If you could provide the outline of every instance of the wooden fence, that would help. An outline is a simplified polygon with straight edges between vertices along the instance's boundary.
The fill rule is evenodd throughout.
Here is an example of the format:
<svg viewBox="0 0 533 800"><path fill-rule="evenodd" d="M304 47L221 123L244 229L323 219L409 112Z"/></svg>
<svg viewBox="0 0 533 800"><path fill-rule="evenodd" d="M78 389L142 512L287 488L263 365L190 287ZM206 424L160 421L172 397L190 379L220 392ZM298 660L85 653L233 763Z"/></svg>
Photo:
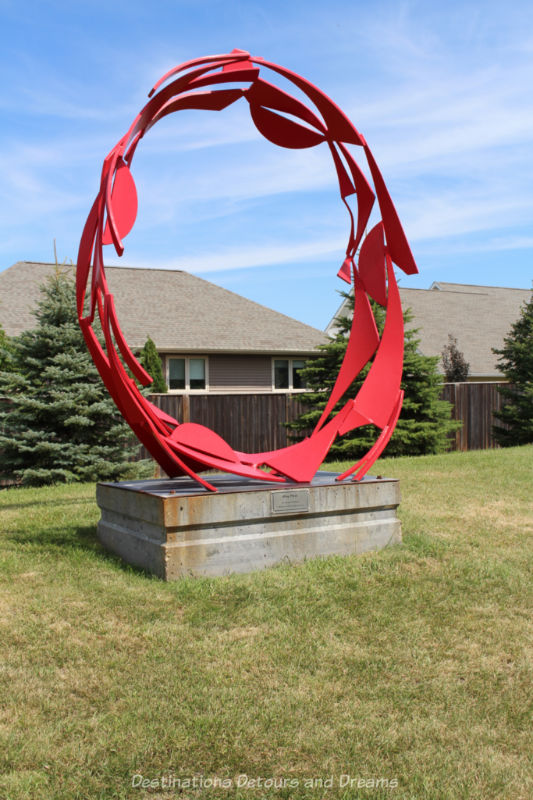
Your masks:
<svg viewBox="0 0 533 800"><path fill-rule="evenodd" d="M252 453L279 449L290 444L289 433L284 423L297 419L305 409L299 395L281 394L180 395L172 394L150 395L152 402L181 422L189 421L205 425L220 435L236 450ZM492 435L493 412L502 408L502 397L496 388L503 383L452 383L444 385L442 397L452 403L452 418L462 421L462 427L450 439L450 450L471 450L491 448L497 446ZM0 486L9 485L12 481L0 479ZM145 458L150 455L142 448L140 456Z"/></svg>
<svg viewBox="0 0 533 800"><path fill-rule="evenodd" d="M265 452L282 448L290 444L286 423L294 420L302 414L305 409L298 395L280 394L230 394L182 395L161 394L149 396L152 402L167 413L182 422L194 422L207 426L221 436L236 450L246 452Z"/></svg>
<svg viewBox="0 0 533 800"><path fill-rule="evenodd" d="M175 418L183 422L189 421L205 425L220 435L236 450L247 452L264 452L281 448L290 444L286 423L295 420L306 408L297 395L276 394L184 395L162 394L150 396L151 401ZM444 384L442 398L452 403L452 418L462 421L462 426L450 439L450 450L471 450L491 448L497 446L492 434L493 412L502 407L502 398L497 389L503 383L454 383Z"/></svg>
<svg viewBox="0 0 533 800"><path fill-rule="evenodd" d="M496 388L506 384L494 382L472 383L465 382L444 384L442 398L452 403L452 418L462 421L462 427L452 436L450 450L459 450L463 451L493 448L497 446L492 431L492 425L498 421L493 418L494 411L499 411L503 404L503 398Z"/></svg>

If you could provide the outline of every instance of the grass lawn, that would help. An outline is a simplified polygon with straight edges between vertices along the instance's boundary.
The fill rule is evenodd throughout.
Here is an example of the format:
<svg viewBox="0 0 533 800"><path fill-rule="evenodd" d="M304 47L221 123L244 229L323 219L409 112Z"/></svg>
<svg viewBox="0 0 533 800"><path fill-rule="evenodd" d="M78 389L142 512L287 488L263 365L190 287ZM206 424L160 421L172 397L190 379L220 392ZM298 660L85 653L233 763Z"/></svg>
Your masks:
<svg viewBox="0 0 533 800"><path fill-rule="evenodd" d="M401 478L403 544L375 554L310 561L298 567L285 566L249 575L214 579L186 579L169 585L126 567L101 549L94 534L98 516L93 485L0 491L0 797L6 800L74 798L351 798L507 800L533 798L532 739L532 615L533 446L512 449L381 461L373 473ZM144 779L155 782L150 790L137 785ZM275 780L279 788L251 784Z"/></svg>

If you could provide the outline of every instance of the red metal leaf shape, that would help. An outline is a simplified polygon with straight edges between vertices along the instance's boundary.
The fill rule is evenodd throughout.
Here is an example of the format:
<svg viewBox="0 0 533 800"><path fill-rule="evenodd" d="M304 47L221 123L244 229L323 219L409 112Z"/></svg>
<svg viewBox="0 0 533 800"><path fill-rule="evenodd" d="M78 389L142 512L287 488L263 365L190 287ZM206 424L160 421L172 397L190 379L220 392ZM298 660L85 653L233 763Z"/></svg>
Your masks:
<svg viewBox="0 0 533 800"><path fill-rule="evenodd" d="M341 481L350 475L358 473L354 480L361 480L386 447L393 433L400 414L404 396L404 392L400 390L389 419L378 438L374 444L361 460L344 473L338 476L336 480ZM350 430L358 425L347 426L353 420L349 419L344 423L343 430L338 433L342 433Z"/></svg>
<svg viewBox="0 0 533 800"><path fill-rule="evenodd" d="M374 317L370 305L359 276L355 272L355 300L354 311L349 339L343 361L332 392L315 430L321 427L337 403L347 391L361 370L365 366L376 350L379 343L379 337Z"/></svg>
<svg viewBox="0 0 533 800"><path fill-rule="evenodd" d="M351 279L353 258L347 257L344 261L339 271L338 270L337 276L342 279L349 284L351 284Z"/></svg>
<svg viewBox="0 0 533 800"><path fill-rule="evenodd" d="M259 71L258 67L253 66L250 68L238 69L227 71L213 72L193 80L189 84L190 88L199 88L204 86L222 83L247 82L252 82L257 78Z"/></svg>
<svg viewBox="0 0 533 800"><path fill-rule="evenodd" d="M267 459L265 463L278 472L297 482L306 482L311 480L325 457L331 445L337 434L337 427L330 423L315 435L296 444L279 451Z"/></svg>
<svg viewBox="0 0 533 800"><path fill-rule="evenodd" d="M248 68L248 67L252 68L253 66L252 62L249 59L250 54L246 51L241 50L235 47L230 54L232 56L246 57L246 60L237 61L229 62L223 66L222 71L224 72L233 71L244 67Z"/></svg>
<svg viewBox="0 0 533 800"><path fill-rule="evenodd" d="M184 463L190 463L190 459L194 459L194 463L207 467L267 482L275 482L280 483L285 481L282 477L260 470L252 466L246 465L240 462L229 461L212 454L204 453L194 448L175 441L174 437L170 437L165 440L171 448L182 456Z"/></svg>
<svg viewBox="0 0 533 800"><path fill-rule="evenodd" d="M149 96L151 98L146 104L131 125L127 135L127 142L131 142L139 132L144 132L147 125L167 103L171 98L175 97L185 90L189 89L194 85L199 89L200 84L194 84L195 80L211 71L215 65L210 64L180 76L163 88L153 97L151 92ZM233 79L226 77L223 82L229 82ZM216 81L208 79L207 83L212 83ZM213 73L213 75L222 75L222 73ZM173 75L175 71L171 71Z"/></svg>
<svg viewBox="0 0 533 800"><path fill-rule="evenodd" d="M224 109L243 96L244 90L240 89L222 89L204 92L193 92L182 95L170 103L170 111L167 111L167 106L164 107L156 119L158 119L164 114L185 109L214 110L219 111Z"/></svg>
<svg viewBox="0 0 533 800"><path fill-rule="evenodd" d="M113 214L116 228L120 239L124 238L130 231L134 225L137 214L138 204L136 187L128 165L121 158L119 160L111 195L111 201L112 209L107 210ZM113 242L109 222L107 220L102 239L102 244L112 244Z"/></svg>
<svg viewBox="0 0 533 800"><path fill-rule="evenodd" d="M174 427L179 424L177 420L154 404L149 401L152 407L154 415L163 422Z"/></svg>
<svg viewBox="0 0 533 800"><path fill-rule="evenodd" d="M210 69L228 64L235 63L239 65L248 61L250 54L245 51L235 49L231 54L221 54L203 57L184 62L170 70L161 77L152 88L148 94L148 97L152 97L157 90L168 80L174 75L197 66L204 64L210 64L206 69Z"/></svg>
<svg viewBox="0 0 533 800"><path fill-rule="evenodd" d="M366 237L361 248L359 259L359 273L368 294L384 308L387 304L386 277L386 257L383 222L379 222L369 233Z"/></svg>
<svg viewBox="0 0 533 800"><path fill-rule="evenodd" d="M354 246L355 239L354 232L354 216L351 208L346 197L341 199L348 212L350 219L350 230L347 249L346 250L347 257L349 257L353 262L353 255L355 251ZM341 268L341 272L344 270Z"/></svg>
<svg viewBox="0 0 533 800"><path fill-rule="evenodd" d="M354 256L369 220L374 203L375 197L374 193L361 169L347 148L342 143L338 143L341 151L347 163L351 173L357 195L358 215L358 220L357 229L351 252Z"/></svg>
<svg viewBox="0 0 533 800"><path fill-rule="evenodd" d="M403 363L404 336L403 315L400 297L390 257L387 255L388 287L389 285L386 320L380 344L369 372L354 401L354 410L381 428L386 426L396 405L401 382ZM341 435L346 430L339 428Z"/></svg>
<svg viewBox="0 0 533 800"><path fill-rule="evenodd" d="M276 86L258 77L245 92L245 96L251 105L264 107L291 114L301 119L319 130L323 133L327 132L322 122L309 108L292 96L280 89Z"/></svg>
<svg viewBox="0 0 533 800"><path fill-rule="evenodd" d="M336 148L332 142L328 142L335 166L339 184L340 194L343 199L355 193L356 191L355 187L347 172Z"/></svg>
<svg viewBox="0 0 533 800"><path fill-rule="evenodd" d="M316 146L325 140L324 135L303 126L289 119L264 108L251 105L250 110L253 121L260 133L271 142L276 145L291 149L301 149Z"/></svg>
<svg viewBox="0 0 533 800"><path fill-rule="evenodd" d="M243 96L243 89L226 89L224 90L216 90L209 92L192 92L170 100L166 104L146 127L145 133L164 117L176 111L189 109L192 110L210 110L219 111L224 109Z"/></svg>
<svg viewBox="0 0 533 800"><path fill-rule="evenodd" d="M91 281L89 311L87 316L92 323L99 302L107 290L106 285L105 274L103 270L103 248L101 242L100 231L97 229L96 239L94 249L91 276ZM99 204L98 208L100 221L104 218L105 210L105 201L102 193L99 198Z"/></svg>
<svg viewBox="0 0 533 800"><path fill-rule="evenodd" d="M322 115L328 128L329 134L332 139L358 145L364 145L365 141L341 109L326 95L308 81L290 70L257 57L250 59L255 63L263 64L274 71L284 76L305 93L313 102Z"/></svg>
<svg viewBox="0 0 533 800"><path fill-rule="evenodd" d="M365 152L374 183L383 220L389 253L394 263L398 265L406 274L417 274L418 270L413 256L395 208L380 171L369 148L365 144Z"/></svg>
<svg viewBox="0 0 533 800"><path fill-rule="evenodd" d="M78 253L76 279L77 312L80 319L84 317L84 305L94 243L98 226L98 210L99 198L97 197L94 202L85 224L80 243Z"/></svg>
<svg viewBox="0 0 533 800"><path fill-rule="evenodd" d="M346 169L335 144L328 140L328 145L333 158L339 184L340 195L350 217L350 230L348 244L346 250L347 257L337 275L347 283L351 283L351 262L356 249L354 216L352 210L346 198L356 193L356 189ZM362 232L364 228L359 221L358 228ZM373 194L370 198L371 203L373 203ZM362 201L363 205L365 201L364 195ZM361 213L357 216L361 217Z"/></svg>
<svg viewBox="0 0 533 800"><path fill-rule="evenodd" d="M237 462L238 459L234 451L226 441L212 430L202 425L188 422L190 423L184 423L174 430L171 437L174 442L231 462Z"/></svg>

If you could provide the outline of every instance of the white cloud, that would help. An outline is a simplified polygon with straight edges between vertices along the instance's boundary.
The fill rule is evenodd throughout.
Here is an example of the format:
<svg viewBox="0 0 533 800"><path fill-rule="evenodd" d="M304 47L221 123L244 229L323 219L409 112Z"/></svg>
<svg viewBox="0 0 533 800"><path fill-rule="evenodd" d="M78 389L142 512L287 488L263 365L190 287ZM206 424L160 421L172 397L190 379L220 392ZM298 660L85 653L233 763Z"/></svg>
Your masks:
<svg viewBox="0 0 533 800"><path fill-rule="evenodd" d="M182 269L199 274L298 262L319 260L326 256L336 256L339 260L339 269L344 257L345 242L341 236L321 239L305 240L290 244L262 244L254 246L231 247L224 250L204 250L201 254L189 255L185 254L177 258L167 259L150 258L150 266L165 269ZM146 260L128 259L128 266L146 266ZM106 263L120 265L120 260L109 258Z"/></svg>
<svg viewBox="0 0 533 800"><path fill-rule="evenodd" d="M473 241L468 238L458 237L454 239L434 239L421 242L418 247L419 251L424 255L446 253L452 255L475 253L487 253L526 250L531 250L533 246L533 236L525 234L504 236L489 236Z"/></svg>
<svg viewBox="0 0 533 800"><path fill-rule="evenodd" d="M533 67L528 5L479 7L477 3L450 3L443 7L412 3L338 4L322 9L310 8L305 19L294 11L280 33L281 49L291 43L291 63L320 84L324 73L330 84L322 87L344 108L368 140L386 180L408 236L421 248L464 245L478 251L531 247L531 238L522 230L533 218L531 147L533 143ZM133 170L140 194L140 224L144 236L168 227L168 252L193 252L188 240L178 245L175 221L181 221L180 237L194 221L226 219L233 224L240 214L274 219L272 199L287 223L272 242L250 245L251 234L241 246L223 239L217 248L204 243L202 254L174 260L174 265L205 271L289 263L342 252L346 241L328 228L336 195L335 173L325 147L304 151L277 150L258 138L244 101L219 114L188 111L158 125L140 145ZM21 107L26 124L2 130L0 216L6 231L2 237L4 252L13 245L13 226L22 232L19 249L31 246L31 236L71 229L74 242L97 187L102 160L146 100L145 92L172 61L186 58L193 45L182 36L174 46L162 33L160 47L140 35L135 42L104 40L91 61L97 75L74 75L21 52L19 70L12 69L1 102L10 115ZM270 43L274 50L275 24L265 25L264 40L257 34L250 44ZM91 50L90 34L86 34L82 57ZM339 204L340 225L345 224L345 212Z"/></svg>

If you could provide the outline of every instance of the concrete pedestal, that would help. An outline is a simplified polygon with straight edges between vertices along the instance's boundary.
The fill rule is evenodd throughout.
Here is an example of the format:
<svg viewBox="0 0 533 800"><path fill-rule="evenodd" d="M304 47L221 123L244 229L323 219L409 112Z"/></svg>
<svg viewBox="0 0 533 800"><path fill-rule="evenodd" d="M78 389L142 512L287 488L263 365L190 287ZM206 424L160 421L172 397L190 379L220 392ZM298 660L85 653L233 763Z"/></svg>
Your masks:
<svg viewBox="0 0 533 800"><path fill-rule="evenodd" d="M399 480L368 477L358 483L335 483L335 473L319 472L310 484L281 484L263 483L225 474L209 476L209 481L217 487L218 493L207 492L189 478L108 483L100 483L97 488L97 501L102 513L97 533L103 545L131 564L148 570L165 580L172 580L187 575L217 576L235 572L250 572L285 561L295 563L319 556L335 554L344 555L380 549L401 540L400 523L395 513L400 500Z"/></svg>

